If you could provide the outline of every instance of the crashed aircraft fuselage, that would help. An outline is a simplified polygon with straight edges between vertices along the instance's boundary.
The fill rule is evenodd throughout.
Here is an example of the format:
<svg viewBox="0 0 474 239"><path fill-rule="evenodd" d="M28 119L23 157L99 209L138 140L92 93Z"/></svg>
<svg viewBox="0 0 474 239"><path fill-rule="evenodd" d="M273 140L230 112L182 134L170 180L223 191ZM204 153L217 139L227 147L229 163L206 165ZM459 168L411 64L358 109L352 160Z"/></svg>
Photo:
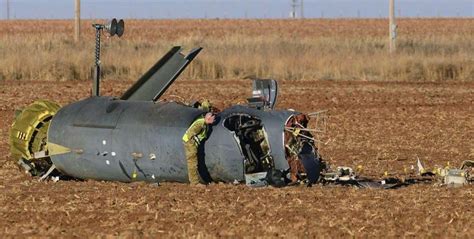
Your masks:
<svg viewBox="0 0 474 239"><path fill-rule="evenodd" d="M196 48L186 55L181 53L181 47L174 47L119 98L99 96L99 84L100 68L97 63L92 97L60 108L57 104L45 101L35 103L16 117L10 133L10 140L12 155L24 169L34 175L47 176L55 168L63 175L81 179L109 180L126 182L137 181L160 182L164 181L187 182L187 168L182 137L194 120L207 112L184 103L160 101L160 98L186 67L200 52L203 48ZM259 185L264 184L282 185L287 181L286 176L290 168L285 134L288 126L299 127L291 124L300 113L294 111L273 109L277 98L277 82L273 80L261 80L255 79L253 83L252 97L247 106L239 105L233 106L218 113L209 136L200 149L200 162L198 166L201 176L205 181L242 182ZM313 141L305 139L302 164L305 168L303 176L313 183L319 178L320 168L320 160ZM253 175L251 180L246 180L248 175Z"/></svg>
<svg viewBox="0 0 474 239"><path fill-rule="evenodd" d="M188 128L196 118L206 113L194 104L161 101L160 98L177 78L200 52L203 48L196 48L186 55L181 53L181 47L174 47L167 53L119 98L100 96L99 84L100 80L100 34L104 31L121 36L124 30L124 22L113 20L106 25L94 24L96 31L96 52L94 78L91 97L63 107L46 100L37 101L18 112L10 130L10 147L12 157L24 171L43 180L50 175L55 177L119 181L126 182L138 181L157 182L189 182L182 138ZM290 110L274 110L278 92L277 81L254 79L252 93L247 105L235 105L218 113L207 140L200 146L198 168L203 181L243 182L251 186L273 185L278 186L307 182L308 186L317 182L380 188L394 188L418 182L424 182L425 178L387 178L383 180L357 179L353 169L346 167L338 167L332 171L320 158L312 133L322 133L321 129L308 129L307 125L312 115L318 116L320 111L306 115ZM436 174L424 170L418 161L419 176L440 175L444 184L460 186L473 182L473 161L466 161L460 169L438 169Z"/></svg>
<svg viewBox="0 0 474 239"><path fill-rule="evenodd" d="M63 173L73 177L85 179L112 180L128 182L136 180L154 182L166 181L187 182L187 170L182 137L193 120L204 113L204 111L173 102L151 102L121 100L108 97L93 97L61 108L53 118L50 125L48 135L48 145L57 145L50 151L52 163ZM205 168L201 173L208 171L210 178L214 181L231 182L235 181L244 182L246 173L255 173L259 170L246 171L249 153L262 160L268 155L274 170L287 171L289 167L286 157L283 137L285 125L289 118L298 113L291 111L264 111L241 106L234 106L219 113L208 139L203 145L203 164ZM231 125L241 120L255 124L253 129L264 133L262 140L267 142L268 149L252 149L256 145L244 144L245 138L239 138L238 128L246 127L246 125ZM67 150L63 152L54 152L55 148Z"/></svg>

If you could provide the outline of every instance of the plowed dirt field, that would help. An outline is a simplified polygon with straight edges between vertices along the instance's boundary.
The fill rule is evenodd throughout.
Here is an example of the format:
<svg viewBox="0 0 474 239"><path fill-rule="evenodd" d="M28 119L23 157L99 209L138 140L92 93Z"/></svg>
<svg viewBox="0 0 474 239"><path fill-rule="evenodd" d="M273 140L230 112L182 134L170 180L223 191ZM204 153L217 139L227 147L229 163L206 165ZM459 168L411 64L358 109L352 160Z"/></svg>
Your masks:
<svg viewBox="0 0 474 239"><path fill-rule="evenodd" d="M9 157L8 132L16 108L25 106L37 99L50 99L64 105L89 96L91 82L50 82L0 81L0 237L99 237L107 235L125 237L208 237L344 237L441 237L472 238L474 234L474 187L450 188L421 184L393 190L358 189L340 186L288 187L279 189L270 187L254 189L241 185L215 184L205 187L194 187L182 184L163 183L159 186L150 184L82 181L39 182L19 171L13 160ZM310 112L325 109L329 110L328 144L321 147L322 156L332 165L363 166L362 174L381 178L386 170L391 175L400 175L419 158L428 166L458 166L463 160L474 159L474 82L412 83L385 82L309 81L281 81L278 107ZM251 94L251 82L246 80L200 81L180 79L168 91L164 98L175 99L180 96L187 100L209 98L219 109L243 101ZM121 95L133 82L107 81L102 84L104 95Z"/></svg>

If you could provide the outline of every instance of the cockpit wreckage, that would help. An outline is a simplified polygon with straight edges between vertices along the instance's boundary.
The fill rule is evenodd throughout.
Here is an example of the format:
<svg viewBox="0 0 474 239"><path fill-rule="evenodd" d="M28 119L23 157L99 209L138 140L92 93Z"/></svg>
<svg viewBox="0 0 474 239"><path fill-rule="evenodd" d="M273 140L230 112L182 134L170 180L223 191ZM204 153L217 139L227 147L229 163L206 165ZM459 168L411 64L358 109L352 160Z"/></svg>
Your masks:
<svg viewBox="0 0 474 239"><path fill-rule="evenodd" d="M103 31L120 36L124 33L124 23L115 19L104 25L94 24L96 31L95 72L91 97L62 107L50 101L40 100L18 111L10 131L11 154L22 170L42 180L64 178L104 180L127 182L142 181L155 183L164 182L188 182L187 166L182 140L183 135L194 120L207 112L199 103L191 104L160 100L161 96L200 52L202 48L193 49L188 55L182 54L181 47L174 47L165 55L120 97L100 96L100 37ZM245 183L255 187L267 185L280 186L300 184L329 183L354 185L361 187L391 188L420 181L416 179L402 180L397 179L371 180L357 177L351 168L339 167L332 169L323 161L316 146L318 140L312 135L321 133L321 129L308 129L310 119L325 121L324 112L306 114L290 110L275 110L279 86L275 80L254 79L252 97L248 99L248 105L236 105L218 112L208 138L200 149L198 169L202 178L207 182ZM444 180L458 184L472 183L472 162L468 162L462 169L444 171Z"/></svg>

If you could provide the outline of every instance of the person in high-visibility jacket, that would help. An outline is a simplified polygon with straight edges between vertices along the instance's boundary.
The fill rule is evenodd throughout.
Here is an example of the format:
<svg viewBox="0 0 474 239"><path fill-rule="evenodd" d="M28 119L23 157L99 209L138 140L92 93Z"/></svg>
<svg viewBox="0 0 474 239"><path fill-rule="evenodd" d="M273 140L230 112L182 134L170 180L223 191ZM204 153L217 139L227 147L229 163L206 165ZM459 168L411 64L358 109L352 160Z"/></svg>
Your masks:
<svg viewBox="0 0 474 239"><path fill-rule="evenodd" d="M202 116L196 119L187 130L182 139L184 144L185 154L187 161L188 173L188 177L190 184L195 185L200 183L200 176L198 170L198 150L200 143L208 137L209 126L214 123L215 118L214 114L209 112Z"/></svg>

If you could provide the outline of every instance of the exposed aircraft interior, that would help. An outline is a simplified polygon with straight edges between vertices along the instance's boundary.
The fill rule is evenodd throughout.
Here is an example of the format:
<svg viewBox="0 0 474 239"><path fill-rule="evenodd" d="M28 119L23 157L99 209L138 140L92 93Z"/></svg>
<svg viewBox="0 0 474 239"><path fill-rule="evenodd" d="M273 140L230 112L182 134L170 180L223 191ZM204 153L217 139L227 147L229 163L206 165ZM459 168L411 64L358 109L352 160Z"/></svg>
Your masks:
<svg viewBox="0 0 474 239"><path fill-rule="evenodd" d="M245 164L245 174L268 171L273 165L273 162L266 132L261 120L246 114L236 114L230 116L224 120L224 126L234 133L234 137L238 144L242 153L245 158L244 164Z"/></svg>

